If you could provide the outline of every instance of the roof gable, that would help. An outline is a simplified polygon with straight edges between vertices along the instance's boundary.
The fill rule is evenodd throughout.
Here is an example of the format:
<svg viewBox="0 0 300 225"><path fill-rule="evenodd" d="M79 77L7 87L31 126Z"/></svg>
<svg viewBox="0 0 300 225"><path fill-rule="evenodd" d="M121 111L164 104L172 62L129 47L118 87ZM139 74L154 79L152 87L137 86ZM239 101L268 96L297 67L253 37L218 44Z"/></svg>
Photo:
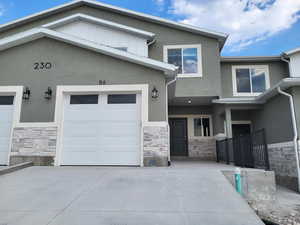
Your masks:
<svg viewBox="0 0 300 225"><path fill-rule="evenodd" d="M41 12L4 24L0 26L0 32L29 22L34 21L41 18L69 9L84 5L87 5L94 8L98 8L103 9L132 17L142 20L147 21L158 24L197 34L216 39L220 42L221 50L224 45L228 35L220 32L211 31L206 29L201 28L176 22L158 17L137 12L131 10L125 9L107 4L101 3L97 1L93 0L76 0Z"/></svg>
<svg viewBox="0 0 300 225"><path fill-rule="evenodd" d="M138 29L120 24L105 20L97 18L87 15L79 13L80 14L75 14L56 21L43 25L42 27L51 29L55 28L78 21L82 21L87 22L106 27L122 31L131 34L144 38L145 38L149 41L151 41L154 39L155 35L154 33L149 32Z"/></svg>
<svg viewBox="0 0 300 225"><path fill-rule="evenodd" d="M154 69L162 71L167 75L172 76L177 73L177 68L173 65L158 61L148 58L136 55L123 51L106 46L70 35L65 34L44 28L36 28L31 30L17 34L7 38L0 40L0 51L1 51L29 42L45 37L51 38L55 40L61 41L72 45L93 51L106 55L120 59L126 61L144 66Z"/></svg>

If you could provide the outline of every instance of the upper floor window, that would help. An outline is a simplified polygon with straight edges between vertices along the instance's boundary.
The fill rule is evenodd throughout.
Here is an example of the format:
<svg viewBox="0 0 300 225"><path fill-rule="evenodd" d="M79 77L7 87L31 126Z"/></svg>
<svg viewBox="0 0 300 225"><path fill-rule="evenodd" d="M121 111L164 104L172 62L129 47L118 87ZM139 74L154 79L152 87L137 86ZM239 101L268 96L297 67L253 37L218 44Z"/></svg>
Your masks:
<svg viewBox="0 0 300 225"><path fill-rule="evenodd" d="M270 87L269 76L269 70L267 65L250 65L244 66L234 66L232 67L233 79L233 92L234 96L256 96L260 94Z"/></svg>
<svg viewBox="0 0 300 225"><path fill-rule="evenodd" d="M170 46L164 46L164 61L174 65L178 67L179 69L179 76L182 77L201 77L202 75L202 66L201 49L201 45L172 45Z"/></svg>

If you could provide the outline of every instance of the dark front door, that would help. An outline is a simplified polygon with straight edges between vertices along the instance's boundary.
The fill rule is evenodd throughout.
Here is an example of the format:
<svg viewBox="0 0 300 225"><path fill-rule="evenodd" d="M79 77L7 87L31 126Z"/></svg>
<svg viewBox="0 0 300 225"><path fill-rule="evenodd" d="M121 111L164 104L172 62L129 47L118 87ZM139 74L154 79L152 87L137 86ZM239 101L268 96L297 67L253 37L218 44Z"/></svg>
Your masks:
<svg viewBox="0 0 300 225"><path fill-rule="evenodd" d="M188 156L187 141L187 119L185 118L173 118L169 120L170 128L170 142L171 152L171 156Z"/></svg>
<svg viewBox="0 0 300 225"><path fill-rule="evenodd" d="M251 128L250 124L233 124L232 127L232 131L233 137L243 136L245 135L249 135L251 132Z"/></svg>
<svg viewBox="0 0 300 225"><path fill-rule="evenodd" d="M234 148L235 154L234 153L235 159L235 165L238 166L244 166L252 168L253 166L254 161L253 160L251 134L251 125L249 124L234 124L232 125L233 139L233 144L238 146Z"/></svg>

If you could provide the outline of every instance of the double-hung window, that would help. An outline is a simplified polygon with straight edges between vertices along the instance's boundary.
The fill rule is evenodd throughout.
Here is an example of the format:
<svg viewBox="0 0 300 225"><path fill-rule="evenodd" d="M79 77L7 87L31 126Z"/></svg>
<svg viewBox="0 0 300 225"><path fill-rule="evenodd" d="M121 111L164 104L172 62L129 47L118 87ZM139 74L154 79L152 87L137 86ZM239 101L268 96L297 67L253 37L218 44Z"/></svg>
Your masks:
<svg viewBox="0 0 300 225"><path fill-rule="evenodd" d="M202 117L197 117L193 118L193 136L196 137L208 137L212 136L211 118L210 117L200 116Z"/></svg>
<svg viewBox="0 0 300 225"><path fill-rule="evenodd" d="M179 72L178 72L180 77L201 77L202 75L202 64L201 49L201 45L180 45L182 46L175 45L171 45L169 46L164 46L164 61L170 64L172 64L178 67Z"/></svg>
<svg viewBox="0 0 300 225"><path fill-rule="evenodd" d="M269 77L269 71L268 66L264 65L250 65L244 66L234 66L232 67L233 79L233 92L234 96L256 96L262 93L267 90L270 86Z"/></svg>

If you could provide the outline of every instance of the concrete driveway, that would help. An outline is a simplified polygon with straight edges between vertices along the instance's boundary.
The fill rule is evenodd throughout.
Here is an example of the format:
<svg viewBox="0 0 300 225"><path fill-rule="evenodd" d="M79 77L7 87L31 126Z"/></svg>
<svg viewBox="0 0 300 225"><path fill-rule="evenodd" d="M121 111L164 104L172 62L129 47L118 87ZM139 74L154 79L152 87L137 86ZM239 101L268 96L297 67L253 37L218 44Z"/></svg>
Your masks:
<svg viewBox="0 0 300 225"><path fill-rule="evenodd" d="M33 167L9 174L0 176L0 224L5 225L111 225L238 225L262 225L262 223L241 197L237 194L221 173L222 165L194 162L177 162L169 168L143 168L103 167Z"/></svg>

